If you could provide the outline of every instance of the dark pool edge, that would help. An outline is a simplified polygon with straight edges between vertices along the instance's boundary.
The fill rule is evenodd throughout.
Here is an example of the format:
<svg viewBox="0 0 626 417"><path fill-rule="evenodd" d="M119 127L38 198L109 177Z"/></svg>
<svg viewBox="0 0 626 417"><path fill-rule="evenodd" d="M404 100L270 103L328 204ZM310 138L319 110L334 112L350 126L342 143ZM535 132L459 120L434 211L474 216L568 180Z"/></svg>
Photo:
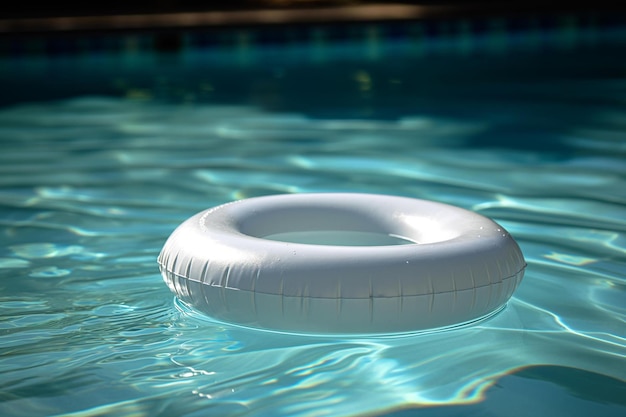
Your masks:
<svg viewBox="0 0 626 417"><path fill-rule="evenodd" d="M370 3L351 5L340 3L314 7L316 2L306 3L308 7L268 7L264 8L252 7L226 10L222 9L210 10L190 10L186 9L166 12L152 12L148 9L137 10L121 9L121 13L90 14L86 11L77 15L62 14L45 16L37 15L0 16L0 34L58 33L64 32L181 29L216 27L314 24L349 22L378 22L462 18L501 17L509 18L531 14L537 15L554 14L576 14L585 15L590 13L613 14L626 11L624 7L599 0L592 5L580 6L574 4L565 4L530 1L508 1L497 3L475 1L447 2L432 2Z"/></svg>
<svg viewBox="0 0 626 417"><path fill-rule="evenodd" d="M462 44L468 43L501 45L500 49L514 47L529 37L535 37L542 49L551 49L551 44L558 44L556 49L575 49L579 47L594 47L623 44L626 31L626 14L596 11L592 13L560 12L556 13L529 13L506 15L484 15L473 17L469 15L442 15L438 18L347 22L331 21L291 24L212 26L193 26L172 28L96 30L76 30L44 32L0 32L0 58L16 59L35 56L53 57L74 56L97 53L161 52L178 53L194 48L206 50L241 49L303 45L315 45L322 47L327 44L360 42L367 44L378 44L382 42L403 43L413 43L418 47L426 42L441 41Z"/></svg>

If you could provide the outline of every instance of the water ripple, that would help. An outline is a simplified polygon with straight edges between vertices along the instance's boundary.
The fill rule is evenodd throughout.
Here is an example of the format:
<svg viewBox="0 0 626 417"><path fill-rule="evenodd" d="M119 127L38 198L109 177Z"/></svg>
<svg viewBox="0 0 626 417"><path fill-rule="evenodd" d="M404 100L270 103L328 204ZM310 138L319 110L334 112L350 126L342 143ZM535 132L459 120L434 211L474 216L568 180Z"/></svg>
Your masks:
<svg viewBox="0 0 626 417"><path fill-rule="evenodd" d="M468 145L500 131L502 122L524 124L502 110L496 117L479 121L423 113L391 120L313 119L303 115L270 113L250 106L195 105L183 109L171 104L92 97L53 103L31 104L0 110L0 185L0 291L2 374L0 410L5 415L259 415L312 416L328 411L337 416L385 414L415 408L428 417L444 406L482 404L499 395L502 384L529 369L555 367L578 370L607 385L606 393L626 385L625 360L626 229L626 166L620 141L623 109L615 107L603 118L587 118L555 134L570 146L567 153ZM387 337L320 337L263 332L216 322L175 303L158 274L155 259L166 237L182 220L202 209L236 199L261 195L317 191L362 191L433 199L469 208L495 218L518 239L529 265L525 281L505 310L486 321L452 331ZM626 407L615 395L600 396L591 390L584 394L613 413ZM545 118L530 111L521 114L545 124ZM554 384L570 389L565 377ZM533 378L517 378L529 388ZM578 406L576 393L566 399Z"/></svg>

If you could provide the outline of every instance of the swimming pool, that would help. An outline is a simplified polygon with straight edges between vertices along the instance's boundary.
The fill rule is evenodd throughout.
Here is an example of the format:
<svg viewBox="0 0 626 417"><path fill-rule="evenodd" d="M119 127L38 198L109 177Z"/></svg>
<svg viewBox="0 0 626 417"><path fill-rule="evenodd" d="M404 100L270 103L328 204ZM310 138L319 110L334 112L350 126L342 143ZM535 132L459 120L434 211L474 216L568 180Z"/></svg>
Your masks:
<svg viewBox="0 0 626 417"><path fill-rule="evenodd" d="M600 25L567 17L559 24L537 23L507 31L507 21L486 22L484 31L464 32L473 22L442 22L404 26L360 25L346 29L311 28L304 35L293 28L268 37L263 30L232 30L220 35L189 35L178 52L157 53L145 47L148 35L29 42L5 49L0 65L3 93L0 114L0 189L1 375L0 414L15 416L53 415L386 416L492 415L497 416L623 416L626 412L626 279L626 123L626 61L620 52L626 39L622 25ZM216 322L175 301L159 275L156 258L167 236L184 219L205 208L238 199L271 194L338 191L380 193L436 200L477 211L500 222L518 240L528 263L525 279L506 309L486 322L450 331L387 337L325 337L264 332Z"/></svg>

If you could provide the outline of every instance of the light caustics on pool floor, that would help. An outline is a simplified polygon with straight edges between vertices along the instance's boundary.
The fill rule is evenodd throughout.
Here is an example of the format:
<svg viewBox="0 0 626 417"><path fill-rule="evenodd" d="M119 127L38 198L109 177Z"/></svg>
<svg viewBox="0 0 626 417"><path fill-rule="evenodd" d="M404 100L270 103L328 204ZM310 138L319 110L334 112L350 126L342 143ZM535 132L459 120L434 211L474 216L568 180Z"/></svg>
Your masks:
<svg viewBox="0 0 626 417"><path fill-rule="evenodd" d="M563 148L541 153L531 149L463 147L469 137L494 130L495 120L463 120L425 115L388 120L311 119L303 115L267 113L252 107L198 105L184 108L171 104L95 98L1 108L0 112L0 227L3 242L0 257L2 355L0 415L120 415L382 415L422 406L421 415L453 415L447 405L464 405L496 415L618 415L624 412L626 336L625 332L626 200L626 149L620 139L624 107L607 108L601 119L581 120L559 133ZM162 281L154 260L172 228L194 212L235 199L268 194L341 191L385 193L437 200L469 208L496 219L518 240L529 264L525 279L506 309L488 321L453 331L391 337L319 337L256 331L214 322L175 302Z"/></svg>

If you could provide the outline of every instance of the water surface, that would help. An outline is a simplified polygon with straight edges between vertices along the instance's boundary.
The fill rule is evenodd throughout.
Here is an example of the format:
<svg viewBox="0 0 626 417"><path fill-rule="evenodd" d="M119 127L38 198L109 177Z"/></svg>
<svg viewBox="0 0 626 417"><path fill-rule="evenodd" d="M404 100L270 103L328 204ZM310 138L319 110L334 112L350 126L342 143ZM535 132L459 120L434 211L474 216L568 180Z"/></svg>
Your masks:
<svg viewBox="0 0 626 417"><path fill-rule="evenodd" d="M83 80L85 91L10 102L0 109L0 334L0 414L15 416L55 415L318 416L390 415L617 416L626 414L626 280L626 116L624 60L611 53L560 51L560 60L532 51L526 55L494 54L476 60L465 55L435 59L399 52L394 63L345 45L354 57L331 57L317 65L318 75L293 60L296 49L263 51L276 59L247 62L233 58L232 74L202 62L202 52L188 52L184 61L165 59L160 76L148 56L129 63L118 58L68 57L3 63L2 75L12 74L15 90L30 82L40 88L45 73ZM485 322L450 331L391 337L328 337L271 333L216 322L176 302L159 275L156 257L168 235L181 221L208 207L252 196L306 192L371 192L430 199L464 207L497 220L518 240L528 263L526 277L505 310ZM220 78L258 90L220 90ZM197 97L204 82L219 92L217 97ZM204 78L187 77L191 61ZM174 97L169 88L181 88L181 97ZM454 70L444 63L467 64ZM144 82L131 77L144 71ZM499 73L495 67L517 70ZM443 77L432 68L445 68Z"/></svg>

